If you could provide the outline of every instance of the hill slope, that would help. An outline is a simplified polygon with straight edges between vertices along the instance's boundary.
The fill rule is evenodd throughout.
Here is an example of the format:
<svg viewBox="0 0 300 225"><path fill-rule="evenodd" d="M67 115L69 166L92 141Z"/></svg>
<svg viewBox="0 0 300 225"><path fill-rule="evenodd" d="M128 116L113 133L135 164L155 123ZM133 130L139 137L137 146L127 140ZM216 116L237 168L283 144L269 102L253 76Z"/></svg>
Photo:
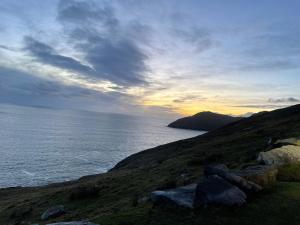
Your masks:
<svg viewBox="0 0 300 225"><path fill-rule="evenodd" d="M186 129L209 131L214 130L221 127L233 122L235 122L243 118L241 117L234 117L226 115L210 112L201 112L191 116L182 118L175 121L169 124L168 127Z"/></svg>
<svg viewBox="0 0 300 225"><path fill-rule="evenodd" d="M300 136L300 104L287 108L259 114L241 120L216 130L194 138L183 140L153 148L130 156L116 165L114 169L106 173L82 178L76 181L54 184L42 187L24 188L13 188L0 190L0 224L13 224L20 221L40 222L40 214L49 207L56 204L63 204L71 211L58 219L61 220L89 219L102 225L119 225L123 224L138 225L144 225L149 224L153 225L220 224L229 225L233 224L242 225L254 224L259 225L293 225L300 220L300 214L296 212L300 205L300 183L279 183L275 188L266 191L243 207L226 209L220 207L203 209L197 213L193 213L180 209L172 209L168 208L156 210L150 202L142 200L153 190L172 187L196 181L202 174L203 165L209 163L225 163L231 168L238 168L253 161L259 152L267 149L270 139L274 140L296 136ZM70 198L70 194L83 187L90 187L97 188L99 194L91 197L85 196L74 199Z"/></svg>

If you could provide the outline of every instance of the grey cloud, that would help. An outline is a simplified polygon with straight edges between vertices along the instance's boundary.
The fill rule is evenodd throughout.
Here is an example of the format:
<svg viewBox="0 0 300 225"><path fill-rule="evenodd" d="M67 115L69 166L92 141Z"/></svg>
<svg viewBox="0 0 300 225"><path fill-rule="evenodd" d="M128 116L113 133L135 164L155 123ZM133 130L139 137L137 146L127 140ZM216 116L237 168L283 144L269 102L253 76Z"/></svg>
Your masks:
<svg viewBox="0 0 300 225"><path fill-rule="evenodd" d="M198 101L204 100L207 98L197 95L186 95L188 96L184 96L177 99L173 100L174 103L181 103L193 101L199 100Z"/></svg>
<svg viewBox="0 0 300 225"><path fill-rule="evenodd" d="M6 50L9 51L14 51L15 49L8 46L2 45L0 45L0 49Z"/></svg>
<svg viewBox="0 0 300 225"><path fill-rule="evenodd" d="M235 105L231 107L248 108L254 108L269 109L273 109L287 107L291 105L296 103L300 103L300 99L294 97L291 97L287 98L270 98L266 101L269 103L265 104L249 104Z"/></svg>
<svg viewBox="0 0 300 225"><path fill-rule="evenodd" d="M88 44L83 46L83 50L86 49L86 59L95 69L100 74L106 79L118 84L127 85L135 84L139 84L144 83L143 76L147 69L145 62L147 57L132 41L124 39L114 42L107 39L100 39L92 45L92 46Z"/></svg>
<svg viewBox="0 0 300 225"><path fill-rule="evenodd" d="M112 8L108 6L109 5L105 6L100 7L100 6L91 1L87 2L81 2L73 0L68 0L70 1L60 1L58 7L58 20L63 21L61 22L80 23L93 23L97 22L102 24L109 27L113 27L118 25L118 20L115 18L114 13Z"/></svg>
<svg viewBox="0 0 300 225"><path fill-rule="evenodd" d="M211 33L208 29L202 28L197 28L191 27L193 28L185 29L181 29L177 28L172 30L172 34L179 38L195 47L196 52L202 52L206 50L210 49L215 46L215 42L212 37Z"/></svg>
<svg viewBox="0 0 300 225"><path fill-rule="evenodd" d="M239 66L239 69L245 71L254 71L259 70L264 71L273 70L277 71L278 70L284 70L295 69L299 67L299 65L291 60L285 59L279 59L281 60L275 59L262 59L260 60L256 60L251 62L247 61L248 62L243 63L243 65Z"/></svg>
<svg viewBox="0 0 300 225"><path fill-rule="evenodd" d="M268 109L273 109L282 108L290 106L291 105L286 105L270 104L252 104L248 105L234 105L230 107L245 108L253 108Z"/></svg>
<svg viewBox="0 0 300 225"><path fill-rule="evenodd" d="M245 65L241 66L241 70L281 70L294 69L299 68L298 58L300 57L300 42L299 38L300 33L296 26L300 26L296 24L292 25L289 24L274 24L265 29L261 34L256 34L247 38L242 45L247 46L242 52L242 53L245 58L243 58Z"/></svg>
<svg viewBox="0 0 300 225"><path fill-rule="evenodd" d="M268 102L273 103L288 103L286 102L293 103L300 103L300 99L294 97L290 97L288 98L278 98L276 99L272 98L268 99Z"/></svg>
<svg viewBox="0 0 300 225"><path fill-rule="evenodd" d="M37 77L29 73L14 69L4 68L6 67L0 67L0 102L13 104L35 106L39 106L59 108L80 109L86 108L90 110L103 111L117 111L122 112L125 110L124 103L128 104L133 101L132 97L118 92L105 92L105 93L78 86L64 84L60 82L39 77Z"/></svg>
<svg viewBox="0 0 300 225"><path fill-rule="evenodd" d="M97 94L97 92L91 90L76 86L62 84L57 81L50 80L39 77L33 76L32 74L25 72L13 69L6 68L4 67L0 67L0 83L4 85L1 86L1 91L5 93L14 92L21 95L40 96L71 97L85 96L90 95Z"/></svg>
<svg viewBox="0 0 300 225"><path fill-rule="evenodd" d="M248 50L247 53L248 53L253 56L264 56L268 55L269 56L276 57L299 55L300 53L300 41L298 37L299 37L300 33L294 30L293 31L281 29L279 33L279 31L274 33L270 32L263 34L255 36L249 41L253 43L253 48Z"/></svg>
<svg viewBox="0 0 300 225"><path fill-rule="evenodd" d="M72 27L69 34L70 40L74 45L82 54L87 62L93 67L94 71L89 71L86 75L96 78L108 80L122 86L130 86L143 85L147 83L145 79L145 73L149 70L146 64L148 57L139 45L137 40L130 38L125 35L127 27L122 27L115 16L113 8L107 5L96 4L91 1L87 2L69 1L61 1L58 8L58 20L63 23L68 23L68 27ZM140 33L148 31L145 27L135 24L132 32L140 31Z"/></svg>
<svg viewBox="0 0 300 225"><path fill-rule="evenodd" d="M80 72L88 73L92 73L93 69L89 67L70 57L64 56L56 53L56 51L50 46L36 40L31 37L26 37L24 38L25 42L25 49L30 52L32 56L33 56L39 61L43 63L58 67L60 68L67 69Z"/></svg>

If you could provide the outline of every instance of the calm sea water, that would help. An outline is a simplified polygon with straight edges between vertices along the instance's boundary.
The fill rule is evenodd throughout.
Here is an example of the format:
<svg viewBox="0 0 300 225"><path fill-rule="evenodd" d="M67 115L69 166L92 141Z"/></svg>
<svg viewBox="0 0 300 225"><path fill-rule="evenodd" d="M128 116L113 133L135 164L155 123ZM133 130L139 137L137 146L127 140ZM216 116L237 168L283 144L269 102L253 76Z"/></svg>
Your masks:
<svg viewBox="0 0 300 225"><path fill-rule="evenodd" d="M202 132L176 129L165 127L171 120L152 118L146 118L134 116L77 111L61 110L5 105L0 104L0 158L0 187L23 186L27 186L40 185L49 183L76 179L82 176L87 175L104 172L113 167L117 162L130 155L139 151L177 140L191 137L204 133Z"/></svg>

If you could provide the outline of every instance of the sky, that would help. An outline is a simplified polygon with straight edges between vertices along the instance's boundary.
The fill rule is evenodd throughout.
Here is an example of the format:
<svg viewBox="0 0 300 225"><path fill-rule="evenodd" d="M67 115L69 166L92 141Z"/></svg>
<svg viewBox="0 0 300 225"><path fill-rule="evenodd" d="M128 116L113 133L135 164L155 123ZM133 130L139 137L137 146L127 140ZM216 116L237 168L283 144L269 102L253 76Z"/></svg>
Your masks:
<svg viewBox="0 0 300 225"><path fill-rule="evenodd" d="M0 103L86 110L116 113L165 116L178 115L190 115L202 111L212 111L226 114L241 115L280 108L300 103L300 1L296 0L225 0L187 0L183 1L175 0L88 0L84 1L74 0L0 0Z"/></svg>

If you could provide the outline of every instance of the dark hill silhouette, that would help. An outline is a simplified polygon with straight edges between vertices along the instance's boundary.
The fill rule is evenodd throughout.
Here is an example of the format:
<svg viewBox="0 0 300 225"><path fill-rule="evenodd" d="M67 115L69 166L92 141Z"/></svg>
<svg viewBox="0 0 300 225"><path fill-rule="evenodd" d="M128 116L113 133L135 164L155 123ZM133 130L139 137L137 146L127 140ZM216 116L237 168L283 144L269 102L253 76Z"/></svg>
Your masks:
<svg viewBox="0 0 300 225"><path fill-rule="evenodd" d="M230 123L235 122L242 119L242 117L236 117L205 111L207 112L201 112L196 114L192 116L182 118L175 121L169 124L168 127L184 129L200 130L205 131L209 131L217 129L226 125Z"/></svg>

